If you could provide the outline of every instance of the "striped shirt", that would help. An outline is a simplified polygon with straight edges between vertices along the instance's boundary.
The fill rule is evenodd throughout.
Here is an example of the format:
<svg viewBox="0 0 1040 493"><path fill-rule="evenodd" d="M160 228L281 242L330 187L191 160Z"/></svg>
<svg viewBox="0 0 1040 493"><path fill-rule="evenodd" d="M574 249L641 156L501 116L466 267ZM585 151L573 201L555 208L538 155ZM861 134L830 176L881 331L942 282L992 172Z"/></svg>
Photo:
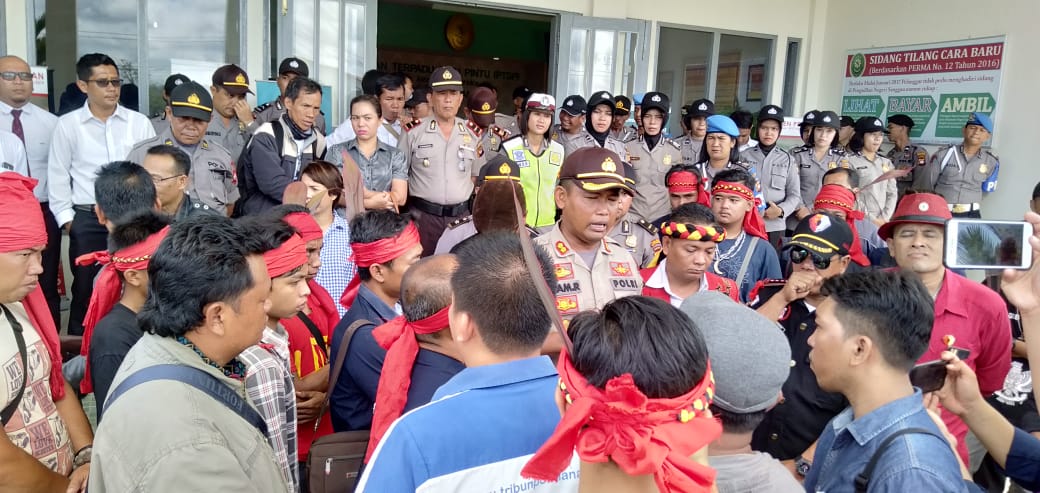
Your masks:
<svg viewBox="0 0 1040 493"><path fill-rule="evenodd" d="M268 439L289 486L289 493L297 491L298 475L297 415L294 384L289 361L289 346L288 335L280 323L276 330L265 328L260 343L247 348L237 357L247 366L246 379L246 391L250 400L264 420L268 430Z"/></svg>

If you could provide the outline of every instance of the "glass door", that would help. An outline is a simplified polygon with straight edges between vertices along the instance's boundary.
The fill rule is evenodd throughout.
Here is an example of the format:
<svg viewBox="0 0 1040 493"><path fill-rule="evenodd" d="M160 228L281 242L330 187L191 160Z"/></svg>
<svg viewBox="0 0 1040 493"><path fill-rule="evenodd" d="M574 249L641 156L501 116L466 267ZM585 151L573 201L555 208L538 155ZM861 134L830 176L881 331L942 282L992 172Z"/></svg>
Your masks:
<svg viewBox="0 0 1040 493"><path fill-rule="evenodd" d="M615 94L623 94L631 97L634 93L646 91L649 53L647 38L649 21L587 17L563 12L559 19L556 84L556 94L561 98L574 94L586 96L596 91L608 90Z"/></svg>

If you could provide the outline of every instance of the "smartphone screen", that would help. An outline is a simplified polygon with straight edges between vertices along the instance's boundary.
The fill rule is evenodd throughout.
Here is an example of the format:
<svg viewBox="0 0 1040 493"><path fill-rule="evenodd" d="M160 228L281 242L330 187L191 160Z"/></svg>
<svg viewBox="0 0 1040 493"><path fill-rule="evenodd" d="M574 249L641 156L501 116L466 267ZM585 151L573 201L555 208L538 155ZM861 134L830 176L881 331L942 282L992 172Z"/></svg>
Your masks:
<svg viewBox="0 0 1040 493"><path fill-rule="evenodd" d="M993 221L969 219L952 219L946 224L945 261L947 267L961 269L1028 269L1032 262L1032 250L1027 240L1033 231L1028 223L1012 221Z"/></svg>
<svg viewBox="0 0 1040 493"><path fill-rule="evenodd" d="M922 393L929 393L940 389L944 386L947 371L946 368L947 363L941 360L937 360L917 365L911 369L909 376L912 385L921 389Z"/></svg>

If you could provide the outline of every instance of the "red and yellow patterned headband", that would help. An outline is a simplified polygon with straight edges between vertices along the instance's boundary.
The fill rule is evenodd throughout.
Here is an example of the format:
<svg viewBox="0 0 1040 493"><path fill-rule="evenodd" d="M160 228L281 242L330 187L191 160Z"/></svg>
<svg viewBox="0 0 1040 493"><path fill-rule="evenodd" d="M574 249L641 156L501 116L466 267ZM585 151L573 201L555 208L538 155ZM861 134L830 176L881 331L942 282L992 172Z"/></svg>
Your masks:
<svg viewBox="0 0 1040 493"><path fill-rule="evenodd" d="M742 183L732 182L718 182L712 189L712 195L721 193L724 194L736 195L750 201L754 201L754 194L752 190Z"/></svg>
<svg viewBox="0 0 1040 493"><path fill-rule="evenodd" d="M726 236L724 229L717 229L713 226L701 226L685 223L669 222L663 224L661 228L661 233L672 238L693 240L694 241L709 241L719 243L725 240Z"/></svg>

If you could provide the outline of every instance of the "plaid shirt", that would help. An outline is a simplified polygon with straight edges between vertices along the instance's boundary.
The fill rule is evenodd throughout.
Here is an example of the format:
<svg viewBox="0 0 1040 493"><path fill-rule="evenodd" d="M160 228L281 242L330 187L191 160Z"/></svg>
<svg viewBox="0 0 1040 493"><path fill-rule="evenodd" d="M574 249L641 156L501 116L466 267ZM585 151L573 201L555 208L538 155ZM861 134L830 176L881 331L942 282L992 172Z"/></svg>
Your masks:
<svg viewBox="0 0 1040 493"><path fill-rule="evenodd" d="M280 324L276 330L265 328L260 344L245 349L237 358L247 366L246 381L246 389L248 397L263 418L268 429L268 438L289 485L289 493L296 493L298 481L297 413L293 377L289 365L288 335Z"/></svg>
<svg viewBox="0 0 1040 493"><path fill-rule="evenodd" d="M336 303L336 307L341 318L347 310L338 302L347 286L356 274L356 267L352 259L353 253L350 243L350 231L348 221L338 213L334 213L333 223L324 234L324 245L320 254L320 258L322 265L316 277L318 284L325 288Z"/></svg>

